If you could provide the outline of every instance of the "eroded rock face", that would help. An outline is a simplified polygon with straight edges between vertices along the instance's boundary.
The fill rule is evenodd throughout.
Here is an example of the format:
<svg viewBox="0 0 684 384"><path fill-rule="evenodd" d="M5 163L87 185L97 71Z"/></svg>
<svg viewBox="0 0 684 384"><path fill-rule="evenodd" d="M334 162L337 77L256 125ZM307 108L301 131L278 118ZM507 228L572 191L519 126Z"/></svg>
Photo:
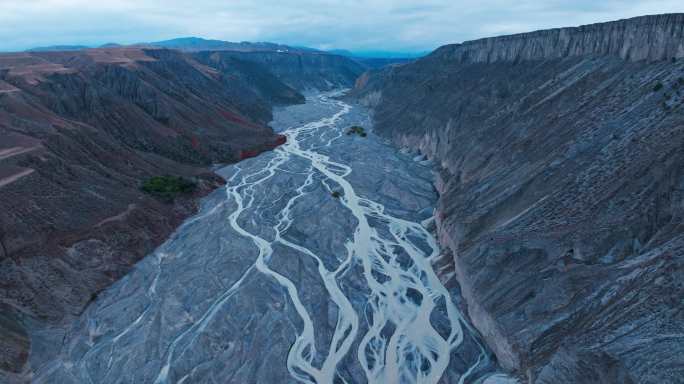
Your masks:
<svg viewBox="0 0 684 384"><path fill-rule="evenodd" d="M2 348L0 351L0 370L15 373L19 373L28 356L28 352L30 345L29 336L23 326L18 321L8 308L1 308L4 310L0 314L0 333L3 339Z"/></svg>
<svg viewBox="0 0 684 384"><path fill-rule="evenodd" d="M224 182L206 168L211 163L237 161L246 150L257 154L283 142L266 124L271 120L271 107L277 99L280 104L301 102L304 97L262 69L254 68L248 73L235 70L232 77L220 68L210 68L177 51L126 48L63 52L0 54L0 245L0 332L0 371L21 372L28 352L27 320L57 324L80 313L85 305L101 290L125 274L134 263L157 246L187 217L196 211L196 200ZM177 199L173 205L164 203L140 192L141 181L163 173L196 179L199 187L194 195ZM267 78L268 82L250 84L249 76Z"/></svg>
<svg viewBox="0 0 684 384"><path fill-rule="evenodd" d="M304 96L300 94L294 89L286 85L280 80L265 66L258 63L239 59L229 52L225 51L204 51L193 54L193 58L199 62L218 70L232 81L239 80L254 90L259 96L275 105L289 105L295 103L305 103ZM245 100L244 104L248 104L250 100Z"/></svg>
<svg viewBox="0 0 684 384"><path fill-rule="evenodd" d="M353 86L355 81L366 69L363 65L347 57L325 53L315 52L288 52L266 51L241 52L233 51L218 51L216 52L201 52L196 55L200 61L208 60L221 61L230 57L259 65L275 75L279 80L292 87L299 90L315 89L328 90L339 88L349 88Z"/></svg>
<svg viewBox="0 0 684 384"><path fill-rule="evenodd" d="M441 194L437 219L441 240L454 253L456 278L468 303L468 313L504 366L538 383L582 382L615 383L674 383L684 377L684 283L684 104L684 60L680 59L684 15L663 15L582 27L538 32L476 41L442 48L417 62L373 73L356 91L361 100L374 107L375 130L400 145L415 148L438 162L443 170L437 185Z"/></svg>
<svg viewBox="0 0 684 384"><path fill-rule="evenodd" d="M661 60L684 57L684 14L664 14L582 26L574 28L561 28L497 37L488 38L465 42L461 44L446 45L438 49L433 55L451 61L466 63L485 63L556 59L577 56L602 56L613 55L629 61L654 60Z"/></svg>

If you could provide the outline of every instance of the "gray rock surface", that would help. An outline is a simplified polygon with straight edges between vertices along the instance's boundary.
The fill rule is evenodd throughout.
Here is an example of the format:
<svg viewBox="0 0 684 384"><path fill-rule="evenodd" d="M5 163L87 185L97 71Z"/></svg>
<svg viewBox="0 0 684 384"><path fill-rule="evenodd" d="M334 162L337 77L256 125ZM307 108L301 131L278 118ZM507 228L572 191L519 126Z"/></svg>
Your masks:
<svg viewBox="0 0 684 384"><path fill-rule="evenodd" d="M467 304L468 315L505 368L535 383L684 383L684 76L682 53L684 14L645 17L609 23L487 39L444 47L416 62L366 74L357 82L356 97L373 108L376 132L401 146L420 151L442 167L437 185L440 193L437 220L441 243L453 252L455 275Z"/></svg>
<svg viewBox="0 0 684 384"><path fill-rule="evenodd" d="M468 41L461 44L446 45L435 51L432 55L454 62L469 63L485 63L556 59L577 56L615 56L630 61L648 60L653 61L684 57L684 14L662 14L664 15L645 16L605 23L600 23L571 28L560 28Z"/></svg>
<svg viewBox="0 0 684 384"><path fill-rule="evenodd" d="M321 52L304 52L254 51L250 52L230 51L216 51L214 52L201 52L194 55L202 61L207 60L224 60L228 57L236 58L242 61L256 64L266 69L275 75L279 80L292 87L301 91L308 90L329 90L353 87L355 80L367 69L364 65L348 57Z"/></svg>

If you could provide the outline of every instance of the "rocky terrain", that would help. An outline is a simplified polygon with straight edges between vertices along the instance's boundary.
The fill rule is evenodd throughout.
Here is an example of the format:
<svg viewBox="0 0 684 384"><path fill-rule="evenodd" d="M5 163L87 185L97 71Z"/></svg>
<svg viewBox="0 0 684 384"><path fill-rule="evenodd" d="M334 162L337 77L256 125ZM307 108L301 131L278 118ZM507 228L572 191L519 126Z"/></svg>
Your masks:
<svg viewBox="0 0 684 384"><path fill-rule="evenodd" d="M303 49L235 47L196 40L163 42L178 50L147 46L0 54L0 335L0 382L199 382L228 380L234 382L511 382L508 374L528 383L681 383L684 372L684 14L670 14L484 39L441 47L425 58L363 72L368 66L342 56ZM291 141L271 130L272 107L304 103L303 91L352 86L352 97L372 110L374 129L345 135L348 125L366 125L365 110L324 95L310 96L308 104L277 110L275 124ZM194 180L199 188L170 202L143 193L141 186L149 177L168 174ZM229 184L206 198L199 210L197 199L226 182L211 172L212 164L248 161L221 169ZM430 166L438 165L436 227L430 219L435 195L430 185ZM200 210L163 245L157 248L186 218ZM375 135L404 148L400 155ZM443 250L437 248L430 229L434 227ZM285 143L275 152L253 158Z"/></svg>
<svg viewBox="0 0 684 384"><path fill-rule="evenodd" d="M257 64L272 73L282 82L298 90L330 90L338 88L348 88L353 86L356 80L368 67L352 59L343 56L320 52L298 52L256 51L245 52L237 51L217 51L215 52L201 52L195 55L200 62L223 60L229 57L236 58L243 61Z"/></svg>
<svg viewBox="0 0 684 384"><path fill-rule="evenodd" d="M30 348L29 335L35 324L59 324L77 315L104 288L124 275L133 264L156 247L187 217L196 212L196 199L224 182L209 170L212 163L227 163L252 156L283 143L284 139L267 126L273 106L301 103L304 97L262 68L233 59L229 68L208 66L179 51L160 49L114 48L64 52L43 52L0 54L0 331L0 371L22 372ZM182 176L196 181L198 188L193 194L176 199L172 204L151 197L140 190L141 183L149 177L166 174Z"/></svg>
<svg viewBox="0 0 684 384"><path fill-rule="evenodd" d="M357 82L355 96L374 109L375 131L399 145L419 151L440 165L438 220L440 242L452 252L456 273L451 284L460 284L468 315L504 368L529 383L681 383L684 377L684 144L684 13L644 17L601 24L498 37L445 46L419 61L364 74Z"/></svg>

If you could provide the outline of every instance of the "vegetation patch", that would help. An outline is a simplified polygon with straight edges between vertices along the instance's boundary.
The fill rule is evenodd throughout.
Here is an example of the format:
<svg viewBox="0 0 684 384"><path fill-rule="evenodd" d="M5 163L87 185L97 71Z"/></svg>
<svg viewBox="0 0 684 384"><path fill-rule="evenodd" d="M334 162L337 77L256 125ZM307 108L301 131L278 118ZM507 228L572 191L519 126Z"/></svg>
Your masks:
<svg viewBox="0 0 684 384"><path fill-rule="evenodd" d="M155 176L145 181L141 186L141 190L166 202L170 202L180 195L192 193L197 187L196 183L182 177L165 175L163 176Z"/></svg>
<svg viewBox="0 0 684 384"><path fill-rule="evenodd" d="M338 191L333 191L331 194L332 197L335 198L339 198L341 197L341 193Z"/></svg>
<svg viewBox="0 0 684 384"><path fill-rule="evenodd" d="M355 134L360 136L362 137L366 137L367 135L364 128L360 126L355 125L355 126L350 127L347 132L347 135L351 135Z"/></svg>
<svg viewBox="0 0 684 384"><path fill-rule="evenodd" d="M654 85L653 90L654 92L658 92L659 91L663 88L663 84L660 82L658 82Z"/></svg>

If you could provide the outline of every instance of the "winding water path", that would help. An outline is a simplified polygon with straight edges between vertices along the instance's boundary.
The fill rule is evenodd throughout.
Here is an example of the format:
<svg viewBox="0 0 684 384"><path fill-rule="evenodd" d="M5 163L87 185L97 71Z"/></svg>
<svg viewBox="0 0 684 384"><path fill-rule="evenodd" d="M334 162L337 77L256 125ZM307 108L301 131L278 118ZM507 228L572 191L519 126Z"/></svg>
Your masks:
<svg viewBox="0 0 684 384"><path fill-rule="evenodd" d="M351 124L369 125L366 112L333 98L333 93L309 96L307 104L277 111L274 126L287 136L287 143L270 153L221 169L228 185L205 199L199 214L184 223L169 241L138 265L134 271L102 294L64 336L58 359L42 365L35 382L56 383L364 383L477 383L489 378L496 367L455 304L456 288L446 289L432 268L441 253L430 230L432 210L436 197L430 183L431 167L396 151L371 133L367 138L346 132Z"/></svg>

